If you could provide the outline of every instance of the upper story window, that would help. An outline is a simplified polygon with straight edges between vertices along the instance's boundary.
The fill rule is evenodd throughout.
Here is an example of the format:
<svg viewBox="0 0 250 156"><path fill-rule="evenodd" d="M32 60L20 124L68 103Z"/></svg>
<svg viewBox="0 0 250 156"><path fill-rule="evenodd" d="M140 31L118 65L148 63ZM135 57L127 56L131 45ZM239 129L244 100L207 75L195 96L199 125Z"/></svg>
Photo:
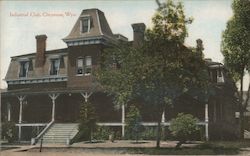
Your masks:
<svg viewBox="0 0 250 156"><path fill-rule="evenodd" d="M85 33L90 31L91 23L91 21L90 16L83 16L81 20L81 24L80 29L81 27L81 33Z"/></svg>
<svg viewBox="0 0 250 156"><path fill-rule="evenodd" d="M212 69L210 73L212 80L212 82L219 83L224 83L224 78L223 71L220 69Z"/></svg>
<svg viewBox="0 0 250 156"><path fill-rule="evenodd" d="M76 69L77 75L90 75L92 71L92 60L91 56L86 56L85 58L81 57L77 58L76 65Z"/></svg>
<svg viewBox="0 0 250 156"><path fill-rule="evenodd" d="M59 58L56 59L51 59L50 76L51 75L58 75L59 73L60 62Z"/></svg>
<svg viewBox="0 0 250 156"><path fill-rule="evenodd" d="M78 75L82 75L84 72L84 58L78 58L77 61L77 73Z"/></svg>
<svg viewBox="0 0 250 156"><path fill-rule="evenodd" d="M224 78L223 73L220 68L218 71L217 69L217 83L224 83Z"/></svg>
<svg viewBox="0 0 250 156"><path fill-rule="evenodd" d="M27 77L29 68L29 61L22 61L21 60L20 65L19 77Z"/></svg>
<svg viewBox="0 0 250 156"><path fill-rule="evenodd" d="M90 75L91 74L92 66L92 60L91 56L86 56L85 60L86 64L86 71L85 75Z"/></svg>

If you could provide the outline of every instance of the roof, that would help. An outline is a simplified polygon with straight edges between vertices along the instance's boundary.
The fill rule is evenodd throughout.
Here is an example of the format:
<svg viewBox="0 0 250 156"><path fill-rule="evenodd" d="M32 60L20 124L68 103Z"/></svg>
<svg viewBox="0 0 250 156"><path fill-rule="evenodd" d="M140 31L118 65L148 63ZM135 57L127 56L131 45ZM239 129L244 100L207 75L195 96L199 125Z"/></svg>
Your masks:
<svg viewBox="0 0 250 156"><path fill-rule="evenodd" d="M94 8L93 9L89 9L83 10L71 31L68 36L63 39L65 42L69 40L88 39L88 38L101 37L114 38L113 34L105 17L104 13L98 9ZM81 22L81 18L84 17L91 17L91 27L90 31L85 33L81 33L80 29Z"/></svg>
<svg viewBox="0 0 250 156"><path fill-rule="evenodd" d="M63 49L59 49L49 50L45 51L45 55L48 54L54 54L67 53L68 48L61 48ZM20 55L10 57L12 58L21 57L29 57L37 54L35 53L37 52L34 52L32 53Z"/></svg>

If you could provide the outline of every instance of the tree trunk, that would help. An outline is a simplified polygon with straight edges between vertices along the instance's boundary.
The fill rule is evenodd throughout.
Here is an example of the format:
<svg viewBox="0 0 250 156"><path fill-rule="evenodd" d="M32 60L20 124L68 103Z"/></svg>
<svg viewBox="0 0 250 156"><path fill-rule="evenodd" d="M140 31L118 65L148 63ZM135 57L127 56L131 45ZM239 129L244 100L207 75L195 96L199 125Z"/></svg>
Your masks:
<svg viewBox="0 0 250 156"><path fill-rule="evenodd" d="M156 148L160 148L161 132L161 121L162 120L158 119L157 124L157 136L156 140L157 138L156 143Z"/></svg>

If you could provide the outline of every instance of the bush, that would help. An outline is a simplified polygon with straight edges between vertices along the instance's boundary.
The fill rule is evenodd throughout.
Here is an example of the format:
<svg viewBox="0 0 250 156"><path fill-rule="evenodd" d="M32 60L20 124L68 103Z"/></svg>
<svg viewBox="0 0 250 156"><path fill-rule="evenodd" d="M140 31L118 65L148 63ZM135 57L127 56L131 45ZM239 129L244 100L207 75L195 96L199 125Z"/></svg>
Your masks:
<svg viewBox="0 0 250 156"><path fill-rule="evenodd" d="M142 132L143 128L143 126L141 124L141 116L139 110L136 106L132 105L131 105L128 112L126 116L126 132L127 136L125 136L129 139L135 139L136 141L137 142L139 138L139 134Z"/></svg>
<svg viewBox="0 0 250 156"><path fill-rule="evenodd" d="M170 130L172 135L179 141L176 146L176 148L178 148L184 143L188 140L192 138L192 135L200 129L196 123L198 122L198 119L194 117L190 114L187 114L179 113L176 118L171 120L169 130Z"/></svg>
<svg viewBox="0 0 250 156"><path fill-rule="evenodd" d="M108 140L109 139L109 135L112 133L113 133L108 127L100 126L99 125L93 135L93 138L97 140Z"/></svg>
<svg viewBox="0 0 250 156"><path fill-rule="evenodd" d="M91 142L93 137L93 133L96 129L96 125L97 117L94 106L89 102L84 102L81 106L80 112L80 116L79 131L77 135L77 139L78 141L89 140Z"/></svg>
<svg viewBox="0 0 250 156"><path fill-rule="evenodd" d="M2 133L3 137L7 139L9 143L10 143L14 142L17 138L17 127L16 127L14 122L10 121L7 121L3 123L2 126Z"/></svg>

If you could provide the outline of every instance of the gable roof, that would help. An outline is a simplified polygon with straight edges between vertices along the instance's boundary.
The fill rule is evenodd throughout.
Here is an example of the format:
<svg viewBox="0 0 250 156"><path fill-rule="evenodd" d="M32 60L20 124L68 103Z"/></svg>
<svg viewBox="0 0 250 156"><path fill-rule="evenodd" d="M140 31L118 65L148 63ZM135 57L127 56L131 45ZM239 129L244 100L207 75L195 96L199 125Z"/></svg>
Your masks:
<svg viewBox="0 0 250 156"><path fill-rule="evenodd" d="M111 30L103 12L95 8L91 9L89 9L83 10L81 14L75 24L68 36L63 39L64 42L75 40L85 40L98 37L100 38L101 37L112 39L114 39L114 36ZM90 17L91 19L91 26L90 31L85 33L81 33L81 18L83 17Z"/></svg>

